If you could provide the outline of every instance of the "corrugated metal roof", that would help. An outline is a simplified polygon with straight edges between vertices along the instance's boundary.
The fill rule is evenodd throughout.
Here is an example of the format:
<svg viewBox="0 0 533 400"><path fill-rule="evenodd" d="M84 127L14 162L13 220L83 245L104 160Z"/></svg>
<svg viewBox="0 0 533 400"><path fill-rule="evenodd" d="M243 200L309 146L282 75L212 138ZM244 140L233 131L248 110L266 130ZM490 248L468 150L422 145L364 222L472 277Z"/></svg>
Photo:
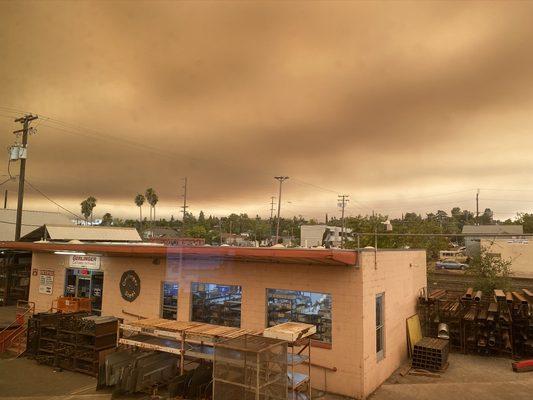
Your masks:
<svg viewBox="0 0 533 400"><path fill-rule="evenodd" d="M510 234L523 235L523 225L464 225L463 228L462 233L467 234Z"/></svg>
<svg viewBox="0 0 533 400"><path fill-rule="evenodd" d="M71 240L90 241L97 241L104 242L108 241L131 242L140 242L142 240L135 228L98 226L84 226L48 225L47 223L46 227L49 240L67 241Z"/></svg>
<svg viewBox="0 0 533 400"><path fill-rule="evenodd" d="M55 212L38 211L24 210L22 214L22 219L21 234L23 236L41 226L46 224L65 225L73 224L69 217L63 214ZM14 240L15 236L16 210L14 209L0 209L0 240Z"/></svg>

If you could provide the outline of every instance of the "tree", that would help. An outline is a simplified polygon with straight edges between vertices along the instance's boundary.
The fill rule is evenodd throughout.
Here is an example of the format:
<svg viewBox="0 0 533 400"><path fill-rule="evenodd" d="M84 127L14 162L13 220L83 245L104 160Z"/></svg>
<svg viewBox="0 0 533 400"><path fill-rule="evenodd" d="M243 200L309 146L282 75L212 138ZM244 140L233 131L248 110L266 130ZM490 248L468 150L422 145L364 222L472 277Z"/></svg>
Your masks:
<svg viewBox="0 0 533 400"><path fill-rule="evenodd" d="M202 225L203 226L205 226L206 221L205 220L205 215L203 211L200 211L198 219L198 223Z"/></svg>
<svg viewBox="0 0 533 400"><path fill-rule="evenodd" d="M153 208L152 203L156 194L153 188L147 188L145 192L145 196L146 200L150 206L150 216L149 221L152 222L153 220Z"/></svg>
<svg viewBox="0 0 533 400"><path fill-rule="evenodd" d="M103 215L102 220L100 224L102 226L111 226L113 223L113 219L112 215L108 212Z"/></svg>
<svg viewBox="0 0 533 400"><path fill-rule="evenodd" d="M523 225L524 233L533 233L533 214L525 213L519 213L515 222L514 223Z"/></svg>
<svg viewBox="0 0 533 400"><path fill-rule="evenodd" d="M481 220L481 224L486 225L492 224L494 223L493 218L493 212L490 208L486 208L480 218Z"/></svg>
<svg viewBox="0 0 533 400"><path fill-rule="evenodd" d="M469 268L466 271L467 274L474 277L475 281L474 285L476 290L480 290L486 294L491 294L496 289L508 290L510 286L511 260L504 260L499 256L489 252L485 249L482 248L479 255L472 258Z"/></svg>
<svg viewBox="0 0 533 400"><path fill-rule="evenodd" d="M90 210L90 214L91 224L93 221L93 210L96 206L97 200L95 197L91 196L87 198L87 200Z"/></svg>
<svg viewBox="0 0 533 400"><path fill-rule="evenodd" d="M81 208L81 212L85 219L86 224L88 220L88 219L91 214L91 210L88 202L86 198L85 200L84 199L80 204Z"/></svg>
<svg viewBox="0 0 533 400"><path fill-rule="evenodd" d="M82 214L85 218L86 223L88 222L89 216L90 218L91 224L93 220L93 210L96 206L97 200L94 196L90 196L89 197L80 203L81 207L81 212Z"/></svg>
<svg viewBox="0 0 533 400"><path fill-rule="evenodd" d="M142 207L145 201L145 198L143 194L137 194L134 199L134 201L137 207L139 207L140 217L139 222L140 230L142 233Z"/></svg>
<svg viewBox="0 0 533 400"><path fill-rule="evenodd" d="M152 206L153 212L153 219L155 222L156 218L156 205L159 199L157 194L154 192L150 202L149 201L151 208Z"/></svg>

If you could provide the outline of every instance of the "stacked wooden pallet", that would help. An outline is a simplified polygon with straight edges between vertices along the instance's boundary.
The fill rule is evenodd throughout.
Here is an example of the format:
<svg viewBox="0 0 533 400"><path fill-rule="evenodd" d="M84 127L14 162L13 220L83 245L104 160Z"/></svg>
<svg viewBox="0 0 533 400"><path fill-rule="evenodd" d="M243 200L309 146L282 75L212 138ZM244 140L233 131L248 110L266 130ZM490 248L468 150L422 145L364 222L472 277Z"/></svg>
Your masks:
<svg viewBox="0 0 533 400"><path fill-rule="evenodd" d="M448 340L426 337L415 344L414 349L412 363L412 368L421 369L432 371L436 371L443 370L447 364L449 349L449 344Z"/></svg>

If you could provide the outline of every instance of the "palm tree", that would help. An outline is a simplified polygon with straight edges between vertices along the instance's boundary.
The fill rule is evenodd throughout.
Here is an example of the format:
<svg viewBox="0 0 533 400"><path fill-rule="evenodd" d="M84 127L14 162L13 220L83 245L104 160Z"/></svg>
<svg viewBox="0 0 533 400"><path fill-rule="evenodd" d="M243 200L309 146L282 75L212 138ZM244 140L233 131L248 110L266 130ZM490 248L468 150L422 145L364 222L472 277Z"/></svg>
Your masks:
<svg viewBox="0 0 533 400"><path fill-rule="evenodd" d="M146 188L145 195L146 201L149 203L150 207L150 216L149 220L151 223L152 219L152 203L155 192L153 188L148 188L147 190Z"/></svg>
<svg viewBox="0 0 533 400"><path fill-rule="evenodd" d="M156 217L156 210L155 208L158 201L158 195L154 192L152 197L151 200L150 204L153 209L153 219L155 223Z"/></svg>
<svg viewBox="0 0 533 400"><path fill-rule="evenodd" d="M138 205L139 209L140 215L140 221L139 219L140 225L140 230L142 233L142 205L144 204L145 200L145 196L141 194L137 194L135 197L134 201L137 207Z"/></svg>

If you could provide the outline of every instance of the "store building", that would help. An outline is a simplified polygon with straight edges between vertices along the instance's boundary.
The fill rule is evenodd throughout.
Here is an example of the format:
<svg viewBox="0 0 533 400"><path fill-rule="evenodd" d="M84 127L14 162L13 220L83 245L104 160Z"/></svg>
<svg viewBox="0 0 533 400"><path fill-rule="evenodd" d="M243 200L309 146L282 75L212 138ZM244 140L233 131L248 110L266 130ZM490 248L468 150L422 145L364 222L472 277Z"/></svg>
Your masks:
<svg viewBox="0 0 533 400"><path fill-rule="evenodd" d="M142 241L136 229L131 228L100 226L87 226L46 224L38 227L32 227L32 231L27 231L20 241L27 242L43 241L64 242L74 241L78 242L105 243L137 243ZM30 251L18 250L14 251L6 249L0 252L0 306L17 304L17 300L28 300L32 255ZM64 293L75 296L93 297L93 308L98 311L101 307L103 275L97 268L89 268L80 275L81 268L75 266L65 270L67 285ZM81 256L76 261L80 262Z"/></svg>
<svg viewBox="0 0 533 400"><path fill-rule="evenodd" d="M89 270L98 270L102 275L103 292L101 310L104 315L112 315L129 320L158 317L187 321L191 320L258 330L289 320L312 323L317 326L317 334L313 344L312 387L351 397L364 398L374 391L407 358L406 319L415 313L417 297L421 289L426 286L426 255L424 250L381 250L365 249L357 251L318 249L253 248L231 247L174 247L152 244L95 244L1 242L0 248L33 251L30 300L35 302L37 311L49 310L52 299L69 292L69 270L75 269L77 277ZM92 257L92 261L76 263L76 257Z"/></svg>

